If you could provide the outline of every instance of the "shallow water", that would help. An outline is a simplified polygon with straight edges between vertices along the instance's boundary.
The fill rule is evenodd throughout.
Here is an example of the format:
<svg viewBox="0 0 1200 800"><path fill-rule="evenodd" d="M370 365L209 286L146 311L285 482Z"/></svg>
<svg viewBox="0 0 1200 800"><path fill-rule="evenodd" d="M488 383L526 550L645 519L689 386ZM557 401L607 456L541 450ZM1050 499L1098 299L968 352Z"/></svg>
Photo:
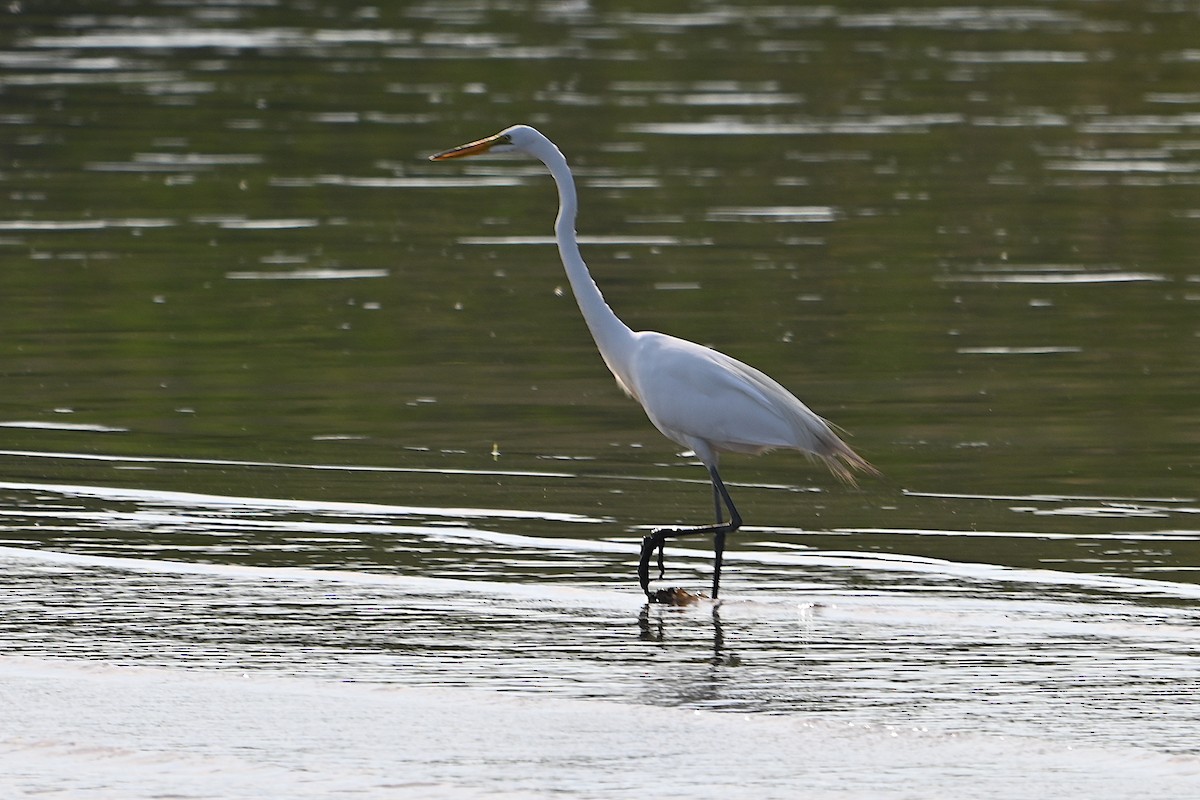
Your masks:
<svg viewBox="0 0 1200 800"><path fill-rule="evenodd" d="M1143 783L1194 777L1200 576L1198 228L1200 20L1172 4L874 7L695 4L666 11L556 3L221 5L129 2L92 4L86 13L11 5L0 28L0 376L0 589L6 605L0 656L69 660L60 680L90 686L76 667L98 664L173 670L301 680L318 695L333 682L494 692L643 713L641 707L777 714L798 724L889 731L880 764L911 749L954 754L956 737L976 735L994 773L1040 768L1000 739L1036 742L1078 777L1115 759L1072 761L1071 748L1112 748L1118 762L1171 754ZM748 525L731 546L720 607L644 608L632 574L640 537L656 523L703 520L710 502L703 471L657 434L608 377L578 317L552 246L553 189L540 166L511 158L431 165L424 156L519 121L536 124L563 147L579 179L583 250L612 306L631 324L697 339L764 368L841 427L886 477L847 488L794 454L727 459L723 471ZM1049 796L1044 785L1011 786L926 758L912 786L953 796ZM667 550L668 580L696 591L709 583L705 542L683 542ZM482 771L444 791L582 792L581 784L509 784ZM590 766L597 796L628 792L612 762ZM848 770L820 786L830 794L877 791ZM3 753L28 756L24 731L8 729Z"/></svg>

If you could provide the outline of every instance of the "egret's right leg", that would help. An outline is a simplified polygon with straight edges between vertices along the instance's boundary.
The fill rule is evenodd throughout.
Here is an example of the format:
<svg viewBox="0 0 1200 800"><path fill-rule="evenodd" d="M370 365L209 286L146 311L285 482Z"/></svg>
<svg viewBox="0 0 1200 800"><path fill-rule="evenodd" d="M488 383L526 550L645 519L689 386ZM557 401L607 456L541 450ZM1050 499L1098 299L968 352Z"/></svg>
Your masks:
<svg viewBox="0 0 1200 800"><path fill-rule="evenodd" d="M718 524L714 533L714 564L712 594L714 600L718 599L720 577L725 545L726 534L738 530L742 524L742 520L715 468L711 472L715 494L719 494L729 510L731 519L728 526L721 524L721 502L717 500L717 514Z"/></svg>

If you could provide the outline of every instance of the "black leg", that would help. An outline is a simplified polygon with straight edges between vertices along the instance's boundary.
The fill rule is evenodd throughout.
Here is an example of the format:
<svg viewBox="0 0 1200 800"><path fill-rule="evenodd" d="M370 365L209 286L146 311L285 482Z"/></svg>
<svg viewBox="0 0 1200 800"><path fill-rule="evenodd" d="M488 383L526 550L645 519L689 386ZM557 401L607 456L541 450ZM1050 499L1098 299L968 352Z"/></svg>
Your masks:
<svg viewBox="0 0 1200 800"><path fill-rule="evenodd" d="M712 599L718 599L720 578L721 572L726 533L725 531L717 531L714 536L714 561L712 591Z"/></svg>
<svg viewBox="0 0 1200 800"><path fill-rule="evenodd" d="M713 533L715 557L714 564L713 599L717 599L726 534L736 531L742 525L742 520L715 468L710 467L709 471L713 486L716 521L714 525L704 526L656 529L643 539L638 569L639 583L648 598L652 597L649 588L649 563L652 554L657 550L661 579L663 572L663 561L662 550L667 540L684 536ZM730 519L729 523L724 522L722 505L729 510Z"/></svg>
<svg viewBox="0 0 1200 800"><path fill-rule="evenodd" d="M651 596L649 588L649 566L650 558L656 547L661 547L663 539L657 537L658 531L654 531L649 535L644 537L637 571L641 588L648 598Z"/></svg>
<svg viewBox="0 0 1200 800"><path fill-rule="evenodd" d="M726 532L719 529L714 535L714 563L712 596L714 600L718 598L720 575L724 549ZM718 527L724 525L722 502L721 496L717 486L718 479L714 473L713 488L713 495L716 523Z"/></svg>
<svg viewBox="0 0 1200 800"><path fill-rule="evenodd" d="M712 599L717 600L719 592L719 586L726 535L739 529L742 523L742 519L731 499L727 490L715 469L710 469L710 474L713 482L714 494L717 508L717 518L718 524L714 533L714 567L713 576ZM723 500L730 513L730 522L727 526L721 523L720 500Z"/></svg>

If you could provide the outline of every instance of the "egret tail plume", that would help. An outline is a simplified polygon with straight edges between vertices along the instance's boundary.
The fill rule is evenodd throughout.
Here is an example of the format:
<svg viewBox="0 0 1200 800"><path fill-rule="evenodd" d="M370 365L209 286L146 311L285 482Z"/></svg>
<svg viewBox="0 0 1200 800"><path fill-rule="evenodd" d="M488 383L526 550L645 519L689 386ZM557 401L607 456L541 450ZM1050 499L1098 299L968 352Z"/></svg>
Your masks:
<svg viewBox="0 0 1200 800"><path fill-rule="evenodd" d="M857 473L861 473L872 477L880 477L880 471L869 462L854 451L839 438L834 436L829 452L817 453L816 457L839 479L850 486L858 486Z"/></svg>

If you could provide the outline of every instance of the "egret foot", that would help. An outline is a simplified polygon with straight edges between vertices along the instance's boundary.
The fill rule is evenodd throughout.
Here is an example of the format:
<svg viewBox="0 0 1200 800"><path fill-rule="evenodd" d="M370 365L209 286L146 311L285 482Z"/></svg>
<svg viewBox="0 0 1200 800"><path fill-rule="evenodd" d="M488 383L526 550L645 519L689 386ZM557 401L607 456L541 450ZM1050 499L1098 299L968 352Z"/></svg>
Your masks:
<svg viewBox="0 0 1200 800"><path fill-rule="evenodd" d="M639 583L644 593L650 598L651 594L649 587L649 574L650 560L653 553L657 548L657 563L659 571L658 579L662 579L665 573L665 568L663 551L665 537L659 528L643 539L638 568Z"/></svg>

